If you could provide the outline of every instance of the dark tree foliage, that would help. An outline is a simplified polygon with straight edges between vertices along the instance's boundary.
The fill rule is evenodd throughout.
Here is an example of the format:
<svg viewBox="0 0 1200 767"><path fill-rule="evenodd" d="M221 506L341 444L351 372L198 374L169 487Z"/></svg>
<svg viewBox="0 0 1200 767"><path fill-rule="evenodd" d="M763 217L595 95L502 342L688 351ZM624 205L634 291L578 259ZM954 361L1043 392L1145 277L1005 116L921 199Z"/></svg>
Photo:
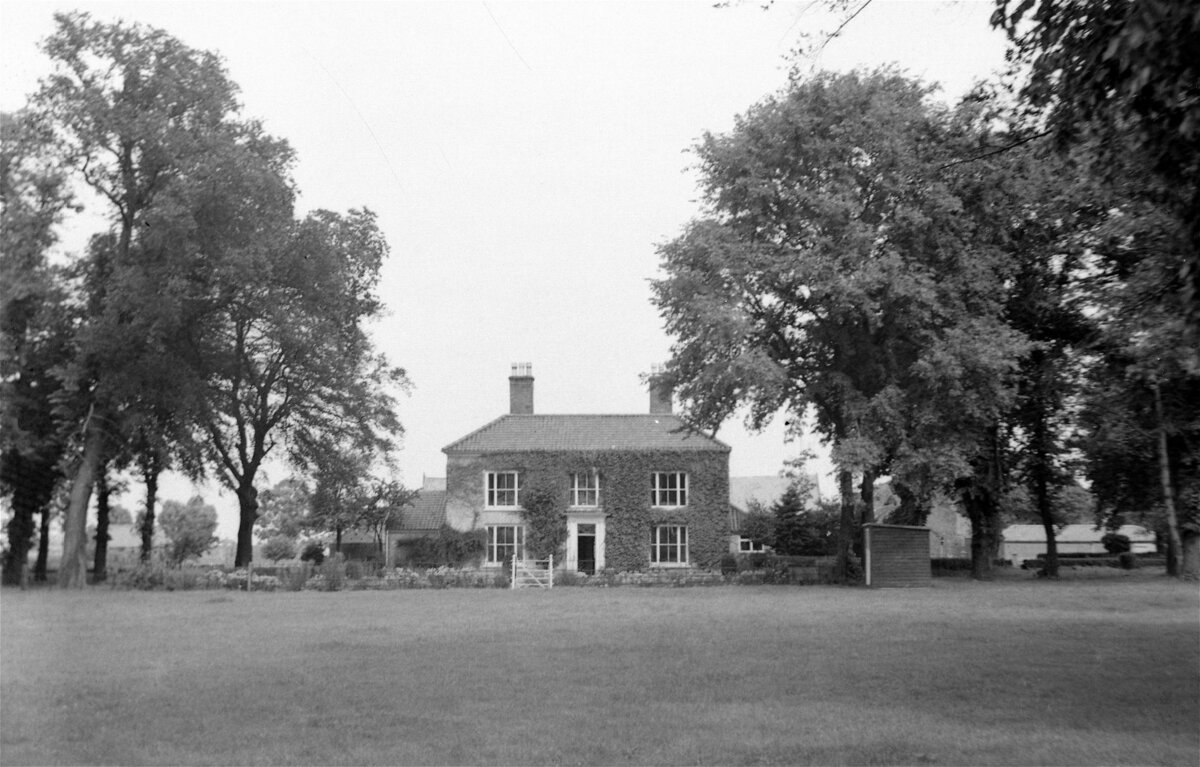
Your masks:
<svg viewBox="0 0 1200 767"><path fill-rule="evenodd" d="M42 46L56 67L32 100L35 107L53 128L59 154L110 205L111 233L93 241L85 281L87 318L74 337L77 354L63 372L63 387L75 397L60 413L82 433L82 458L77 463L67 512L60 586L83 586L86 511L97 469L124 441L129 424L155 422L154 431L164 430L155 410L174 415L190 406L197 379L177 353L179 334L199 324L189 313L200 306L188 300L213 294L209 287L197 291L196 267L203 263L193 237L178 239L177 234L205 228L191 205L198 181L225 177L199 170L228 155L220 147L246 143L247 128L231 118L237 110L236 93L217 56L192 50L161 30L135 25L99 23L82 13L56 14L56 29ZM225 189L216 194L223 199L237 199Z"/></svg>
<svg viewBox="0 0 1200 767"><path fill-rule="evenodd" d="M777 554L823 556L835 553L836 536L840 517L840 504L819 504L807 509L807 496L798 488L791 486L771 508L774 519L774 548Z"/></svg>
<svg viewBox="0 0 1200 767"><path fill-rule="evenodd" d="M218 523L217 513L214 507L205 503L200 496L194 496L185 505L171 500L164 502L161 517L161 523L163 532L170 542L168 553L169 561L178 566L188 559L200 556L210 549L217 541L214 534Z"/></svg>
<svg viewBox="0 0 1200 767"><path fill-rule="evenodd" d="M364 325L383 310L375 288L388 248L372 212L360 210L344 215L318 210L269 241L250 261L229 262L229 297L213 315L205 336L192 339L200 369L210 371L203 418L210 456L222 480L238 495L240 512L237 563L244 566L251 556L252 532L258 509L256 479L263 462L278 447L296 466L319 466L333 451L344 450L366 458L367 467L374 456L386 456L403 430L394 414L394 395L408 386L406 375L375 352Z"/></svg>
<svg viewBox="0 0 1200 767"><path fill-rule="evenodd" d="M64 171L55 159L46 126L28 113L0 115L0 339L0 491L11 499L13 514L7 526L7 554L3 566L3 583L12 584L21 580L35 528L34 516L40 513L48 519L48 505L61 478L60 462L67 447L67 437L54 417L55 395L60 386L54 372L70 358L73 313L65 304L62 273L49 265L47 254L56 241L56 227L72 202Z"/></svg>
<svg viewBox="0 0 1200 767"><path fill-rule="evenodd" d="M1006 30L1013 44L1010 58L1026 67L1029 75L1020 92L1027 120L1052 132L1063 148L1088 143L1103 167L1119 168L1132 157L1161 180L1160 196L1188 230L1187 245L1174 265L1178 273L1192 368L1200 366L1200 218L1200 105L1200 15L1194 3L1165 0L997 0L992 24Z"/></svg>
<svg viewBox="0 0 1200 767"><path fill-rule="evenodd" d="M870 490L875 476L884 472L932 487L968 472L999 413L1023 338L1002 322L1002 284L1008 266L994 236L981 237L978 218L988 210L990 185L977 168L963 169L954 161L975 154L982 138L977 115L952 113L929 102L929 87L886 70L867 74L818 75L758 104L738 119L729 135L706 135L697 148L708 215L660 248L665 277L652 283L656 302L675 341L665 375L680 396L687 416L712 429L742 404L749 405L751 426L760 426L783 409L798 423L812 407L819 432L832 443L842 504L838 554L840 571L847 571L858 508L853 475L862 477L864 518L871 520Z"/></svg>
<svg viewBox="0 0 1200 767"><path fill-rule="evenodd" d="M265 541L262 551L265 558L274 562L295 557L297 545L295 539L284 535L274 535Z"/></svg>
<svg viewBox="0 0 1200 767"><path fill-rule="evenodd" d="M447 566L460 567L481 560L486 552L486 534L485 530L459 531L443 523L436 534L420 539L413 548L412 561L418 567L436 567Z"/></svg>

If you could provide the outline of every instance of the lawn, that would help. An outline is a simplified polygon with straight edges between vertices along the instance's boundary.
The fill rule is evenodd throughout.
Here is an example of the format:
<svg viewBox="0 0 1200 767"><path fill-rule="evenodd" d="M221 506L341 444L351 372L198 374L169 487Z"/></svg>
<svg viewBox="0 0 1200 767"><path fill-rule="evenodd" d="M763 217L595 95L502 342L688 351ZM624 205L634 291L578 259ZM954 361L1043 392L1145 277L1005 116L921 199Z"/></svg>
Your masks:
<svg viewBox="0 0 1200 767"><path fill-rule="evenodd" d="M4 764L1163 764L1196 765L1200 755L1200 596L1196 588L1155 574L1049 582L1023 578L982 584L963 579L936 580L933 588L906 591L813 587L755 587L404 591L320 593L4 591L0 596L0 761Z"/></svg>

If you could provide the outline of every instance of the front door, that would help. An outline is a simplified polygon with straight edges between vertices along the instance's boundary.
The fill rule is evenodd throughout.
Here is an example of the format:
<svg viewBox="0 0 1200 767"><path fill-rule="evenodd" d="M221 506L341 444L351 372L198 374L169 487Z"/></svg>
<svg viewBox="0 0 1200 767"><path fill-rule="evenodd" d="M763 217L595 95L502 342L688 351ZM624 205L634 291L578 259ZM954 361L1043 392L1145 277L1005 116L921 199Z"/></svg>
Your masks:
<svg viewBox="0 0 1200 767"><path fill-rule="evenodd" d="M591 575L595 573L596 565L596 524L579 524L576 537L577 547L577 571Z"/></svg>

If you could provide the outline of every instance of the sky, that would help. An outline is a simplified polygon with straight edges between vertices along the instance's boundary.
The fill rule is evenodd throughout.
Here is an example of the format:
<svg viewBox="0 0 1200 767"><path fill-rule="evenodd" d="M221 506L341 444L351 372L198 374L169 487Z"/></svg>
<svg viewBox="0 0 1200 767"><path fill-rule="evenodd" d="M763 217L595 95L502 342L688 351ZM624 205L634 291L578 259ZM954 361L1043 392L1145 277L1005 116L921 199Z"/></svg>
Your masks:
<svg viewBox="0 0 1200 767"><path fill-rule="evenodd" d="M529 361L535 378L535 413L643 413L649 409L642 375L669 358L671 341L652 302L649 281L659 275L656 246L678 235L689 220L702 214L691 148L704 133L729 131L736 116L785 85L793 48L838 26L822 2L733 2L522 2L23 2L0 1L0 110L18 110L51 66L37 44L52 31L55 11L84 10L98 20L136 22L164 29L193 48L219 52L241 93L243 116L260 120L269 133L288 140L297 154L298 210L371 208L392 248L379 285L388 314L371 329L378 348L407 371L414 388L398 404L405 431L397 478L418 488L424 476L445 476L443 447L507 412L510 364ZM871 68L890 64L943 88L939 98L950 102L1003 66L1004 38L988 26L992 0L874 0L816 55L799 60L802 71ZM775 475L804 448L824 453L814 437L788 443L782 416L758 434L733 419L716 436L731 446L732 476ZM183 500L198 491L219 509L221 537L235 537L237 505L233 493L173 477L163 483L161 497ZM95 201L63 224L61 251L77 254L106 211ZM834 492L826 457L812 462L825 494ZM288 477L285 465L270 466L260 488ZM135 509L140 487L122 503Z"/></svg>

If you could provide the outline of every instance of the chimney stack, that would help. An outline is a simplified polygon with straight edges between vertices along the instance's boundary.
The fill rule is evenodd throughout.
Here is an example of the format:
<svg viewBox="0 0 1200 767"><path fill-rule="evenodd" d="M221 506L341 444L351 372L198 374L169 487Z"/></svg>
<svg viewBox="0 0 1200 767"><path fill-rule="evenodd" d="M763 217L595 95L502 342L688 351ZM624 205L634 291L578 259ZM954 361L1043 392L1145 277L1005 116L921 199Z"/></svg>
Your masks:
<svg viewBox="0 0 1200 767"><path fill-rule="evenodd" d="M510 378L510 414L523 415L533 414L533 385L532 366L530 362L524 363L513 363Z"/></svg>
<svg viewBox="0 0 1200 767"><path fill-rule="evenodd" d="M650 414L659 414L668 415L673 413L673 390L671 386L663 381L664 366L660 364L652 364L649 380L650 402Z"/></svg>

